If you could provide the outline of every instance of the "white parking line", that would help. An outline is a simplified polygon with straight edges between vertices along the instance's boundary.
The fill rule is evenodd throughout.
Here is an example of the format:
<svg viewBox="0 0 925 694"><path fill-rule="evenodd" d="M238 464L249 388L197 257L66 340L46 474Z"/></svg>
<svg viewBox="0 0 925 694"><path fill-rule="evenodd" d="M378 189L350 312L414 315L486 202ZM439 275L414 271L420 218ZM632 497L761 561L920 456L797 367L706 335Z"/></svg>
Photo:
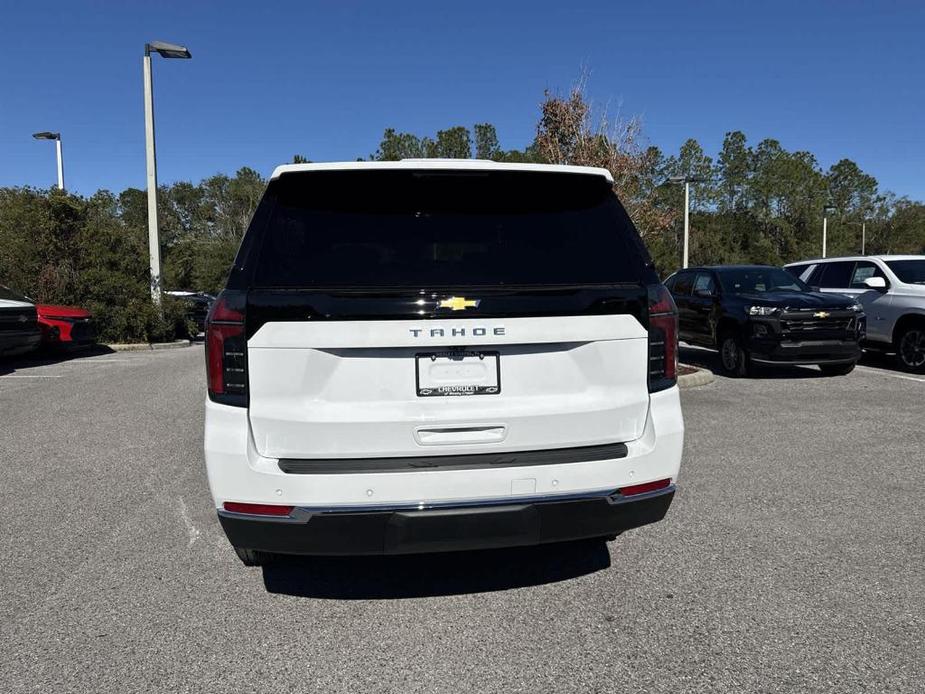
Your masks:
<svg viewBox="0 0 925 694"><path fill-rule="evenodd" d="M856 368L864 371L899 379L912 381L921 383L925 383L925 378L919 378L911 376L893 373L885 370L859 365Z"/></svg>
<svg viewBox="0 0 925 694"><path fill-rule="evenodd" d="M90 364L98 364L121 363L126 363L134 360L129 359L77 359L59 363L63 365Z"/></svg>
<svg viewBox="0 0 925 694"><path fill-rule="evenodd" d="M62 375L32 374L9 374L0 376L0 379L16 379L23 378L21 379L32 378L62 378Z"/></svg>

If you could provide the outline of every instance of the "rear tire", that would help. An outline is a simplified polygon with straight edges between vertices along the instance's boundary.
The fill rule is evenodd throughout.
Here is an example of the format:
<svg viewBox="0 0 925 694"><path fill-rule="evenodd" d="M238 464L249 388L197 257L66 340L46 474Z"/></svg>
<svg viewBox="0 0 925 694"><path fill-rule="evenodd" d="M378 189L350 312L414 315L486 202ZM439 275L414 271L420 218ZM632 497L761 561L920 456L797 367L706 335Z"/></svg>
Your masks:
<svg viewBox="0 0 925 694"><path fill-rule="evenodd" d="M724 374L733 377L747 377L751 371L750 359L747 350L742 346L742 342L738 334L734 332L727 332L722 335L719 342L720 360Z"/></svg>
<svg viewBox="0 0 925 694"><path fill-rule="evenodd" d="M235 552L244 565L249 567L260 566L265 566L272 562L273 555L255 550L237 547L234 547Z"/></svg>
<svg viewBox="0 0 925 694"><path fill-rule="evenodd" d="M820 370L824 376L842 376L851 373L854 369L856 364L852 362L847 364L833 364L820 365Z"/></svg>
<svg viewBox="0 0 925 694"><path fill-rule="evenodd" d="M925 373L925 325L915 324L903 330L898 336L896 342L897 358L901 367L906 371L914 373Z"/></svg>

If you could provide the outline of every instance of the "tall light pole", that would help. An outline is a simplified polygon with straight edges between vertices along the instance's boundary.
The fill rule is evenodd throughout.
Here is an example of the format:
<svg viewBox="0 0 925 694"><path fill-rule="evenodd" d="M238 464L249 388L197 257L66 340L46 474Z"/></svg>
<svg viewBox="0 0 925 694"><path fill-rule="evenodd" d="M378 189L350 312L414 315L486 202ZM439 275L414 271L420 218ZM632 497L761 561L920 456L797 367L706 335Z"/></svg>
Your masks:
<svg viewBox="0 0 925 694"><path fill-rule="evenodd" d="M861 240L861 256L866 255L866 219L859 222L853 222L853 224L861 226L862 235Z"/></svg>
<svg viewBox="0 0 925 694"><path fill-rule="evenodd" d="M63 153L60 132L55 132L44 131L32 134L34 139L41 140L54 140L56 143L57 165L57 172L58 188L63 191L64 187Z"/></svg>
<svg viewBox="0 0 925 694"><path fill-rule="evenodd" d="M690 205L690 183L703 183L706 179L701 177L685 176L673 176L669 178L669 182L677 184L683 183L685 192L684 213L683 261L683 268L687 268L689 263L689 227Z"/></svg>
<svg viewBox="0 0 925 694"><path fill-rule="evenodd" d="M161 297L160 256L157 211L157 187L153 100L153 86L151 56L152 51L166 58L190 59L191 55L187 47L156 41L145 44L143 63L146 148L147 192L150 273L150 284L152 299L159 304Z"/></svg>
<svg viewBox="0 0 925 694"><path fill-rule="evenodd" d="M826 258L827 244L827 219L828 213L834 211L836 208L830 205L826 205L823 209L823 221L822 244L822 258Z"/></svg>

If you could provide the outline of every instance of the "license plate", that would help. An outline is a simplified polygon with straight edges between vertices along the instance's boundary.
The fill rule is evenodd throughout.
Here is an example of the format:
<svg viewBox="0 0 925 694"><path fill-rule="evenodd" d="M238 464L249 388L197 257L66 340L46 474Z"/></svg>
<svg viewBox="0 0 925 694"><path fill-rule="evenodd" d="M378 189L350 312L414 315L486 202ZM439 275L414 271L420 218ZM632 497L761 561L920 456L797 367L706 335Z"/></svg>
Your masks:
<svg viewBox="0 0 925 694"><path fill-rule="evenodd" d="M500 393L500 357L498 352L466 351L446 351L416 354L416 387L418 397L487 395Z"/></svg>

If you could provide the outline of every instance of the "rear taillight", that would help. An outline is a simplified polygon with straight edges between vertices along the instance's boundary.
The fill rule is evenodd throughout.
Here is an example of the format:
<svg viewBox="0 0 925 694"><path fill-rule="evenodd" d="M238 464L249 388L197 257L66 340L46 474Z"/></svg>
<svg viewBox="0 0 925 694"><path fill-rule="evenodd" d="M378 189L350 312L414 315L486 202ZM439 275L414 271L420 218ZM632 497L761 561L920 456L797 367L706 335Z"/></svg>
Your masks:
<svg viewBox="0 0 925 694"><path fill-rule="evenodd" d="M662 285L652 285L649 289L648 366L648 380L649 392L656 392L669 388L677 383L678 330L678 319L676 307L668 289Z"/></svg>
<svg viewBox="0 0 925 694"><path fill-rule="evenodd" d="M246 294L240 291L226 290L221 293L213 305L207 318L205 342L208 390L210 399L224 404L247 407L248 386L245 326L245 314Z"/></svg>

